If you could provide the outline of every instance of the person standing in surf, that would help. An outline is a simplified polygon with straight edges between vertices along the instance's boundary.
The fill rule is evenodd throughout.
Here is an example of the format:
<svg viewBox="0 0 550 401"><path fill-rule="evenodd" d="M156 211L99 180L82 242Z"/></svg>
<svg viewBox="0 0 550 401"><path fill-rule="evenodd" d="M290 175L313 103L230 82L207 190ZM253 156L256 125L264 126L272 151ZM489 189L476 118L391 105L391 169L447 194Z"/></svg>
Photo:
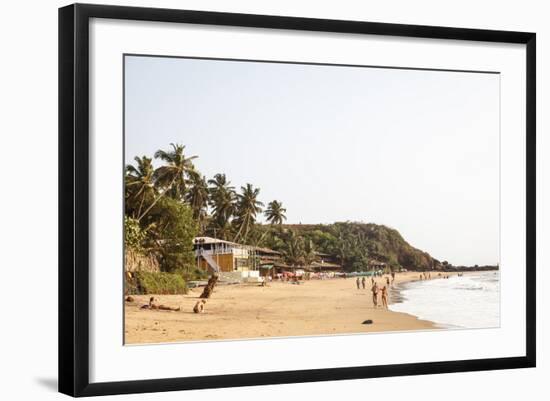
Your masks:
<svg viewBox="0 0 550 401"><path fill-rule="evenodd" d="M388 307L387 297L388 293L387 288L386 286L383 286L381 290L381 292L382 306L387 309Z"/></svg>
<svg viewBox="0 0 550 401"><path fill-rule="evenodd" d="M376 282L374 282L374 284L371 289L373 296L373 303L374 307L376 307L378 306L378 302L377 298L378 294L378 286Z"/></svg>

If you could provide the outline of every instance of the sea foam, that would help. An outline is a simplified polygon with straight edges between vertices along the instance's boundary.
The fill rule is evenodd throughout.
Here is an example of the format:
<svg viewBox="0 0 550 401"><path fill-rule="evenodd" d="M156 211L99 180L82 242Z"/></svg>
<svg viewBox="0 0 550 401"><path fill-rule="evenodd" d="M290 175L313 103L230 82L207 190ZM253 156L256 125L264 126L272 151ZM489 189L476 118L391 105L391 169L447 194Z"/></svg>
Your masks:
<svg viewBox="0 0 550 401"><path fill-rule="evenodd" d="M447 279L439 278L434 278L430 280L422 280L403 284L400 291L401 302L390 305L390 310L412 314L423 320L428 320L443 326L463 328L485 328L500 327L500 287L499 272L490 271L465 274L462 278L454 275Z"/></svg>

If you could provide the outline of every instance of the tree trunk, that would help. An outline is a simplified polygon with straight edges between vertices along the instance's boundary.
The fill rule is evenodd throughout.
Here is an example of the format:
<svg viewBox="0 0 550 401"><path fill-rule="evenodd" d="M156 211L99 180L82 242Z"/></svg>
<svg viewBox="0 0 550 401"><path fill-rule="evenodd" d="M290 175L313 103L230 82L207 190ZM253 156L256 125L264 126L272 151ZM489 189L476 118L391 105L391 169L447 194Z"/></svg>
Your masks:
<svg viewBox="0 0 550 401"><path fill-rule="evenodd" d="M172 187L175 181L176 177L174 177L168 187L160 194L159 195L145 211L145 212L138 217L138 223L156 204Z"/></svg>
<svg viewBox="0 0 550 401"><path fill-rule="evenodd" d="M200 298L210 298L211 295L218 280L218 275L214 274L213 274L208 281L208 282L201 295L200 294Z"/></svg>

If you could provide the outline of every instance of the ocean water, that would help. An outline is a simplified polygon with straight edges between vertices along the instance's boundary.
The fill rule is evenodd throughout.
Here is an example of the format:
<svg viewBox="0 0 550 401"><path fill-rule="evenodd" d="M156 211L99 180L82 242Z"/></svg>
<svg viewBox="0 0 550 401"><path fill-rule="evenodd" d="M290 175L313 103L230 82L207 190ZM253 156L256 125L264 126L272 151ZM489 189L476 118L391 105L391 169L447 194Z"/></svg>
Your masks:
<svg viewBox="0 0 550 401"><path fill-rule="evenodd" d="M443 326L458 328L487 328L500 326L500 279L498 270L489 272L469 273L461 277L453 276L448 279L434 278L430 280L417 281L403 284L400 291L401 301L390 305L390 310L412 314L423 320L428 320Z"/></svg>

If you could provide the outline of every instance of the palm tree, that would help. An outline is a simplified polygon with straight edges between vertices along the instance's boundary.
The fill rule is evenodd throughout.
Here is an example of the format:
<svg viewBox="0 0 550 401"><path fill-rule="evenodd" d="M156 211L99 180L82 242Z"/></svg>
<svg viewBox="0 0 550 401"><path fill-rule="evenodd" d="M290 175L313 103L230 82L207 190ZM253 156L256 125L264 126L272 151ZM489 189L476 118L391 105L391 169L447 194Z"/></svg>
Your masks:
<svg viewBox="0 0 550 401"><path fill-rule="evenodd" d="M216 230L221 231L227 234L229 222L236 209L236 196L234 187L230 186L230 182L226 178L225 174L216 174L212 180L211 178L208 182L211 186L209 187L210 201L210 205L212 208L212 217Z"/></svg>
<svg viewBox="0 0 550 401"><path fill-rule="evenodd" d="M268 206L265 212L266 220L271 224L276 224L280 226L286 218L286 209L282 205L282 203L276 200L272 200L274 201L269 202Z"/></svg>
<svg viewBox="0 0 550 401"><path fill-rule="evenodd" d="M171 197L177 200L183 200L188 185L188 177L195 172L195 168L192 162L198 156L184 157L185 146L171 143L172 150L169 151L159 150L155 153L154 157L165 161L166 165L160 167L155 171L158 185L165 189Z"/></svg>
<svg viewBox="0 0 550 401"><path fill-rule="evenodd" d="M251 228L255 223L257 214L262 212L263 203L257 200L260 190L259 188L255 188L250 184L246 184L246 187L241 187L241 194L237 194L237 218L236 222L239 228L238 232L234 239L235 242L240 235L245 242Z"/></svg>
<svg viewBox="0 0 550 401"><path fill-rule="evenodd" d="M341 265L344 270L345 268L348 254L349 254L350 249L350 245L347 239L348 238L345 238L343 233L340 233L340 234L337 239L336 248L337 255Z"/></svg>
<svg viewBox="0 0 550 401"><path fill-rule="evenodd" d="M186 190L189 174L195 171L192 161L198 156L185 157L184 152L186 146L171 143L172 149L171 151L158 150L154 156L166 162L166 164L156 169L154 175L156 185L162 190L152 203L138 218L140 221L164 195L168 194L173 198L177 200L182 200Z"/></svg>
<svg viewBox="0 0 550 401"><path fill-rule="evenodd" d="M234 228L229 220L222 225L221 224L213 221L213 231L214 237L225 240L230 240L233 232L233 228Z"/></svg>
<svg viewBox="0 0 550 401"><path fill-rule="evenodd" d="M283 253L285 261L294 269L298 266L303 265L304 261L304 246L303 239L296 234L293 230L289 230L289 231L285 239L285 248L283 249Z"/></svg>
<svg viewBox="0 0 550 401"><path fill-rule="evenodd" d="M369 249L370 245L367 238L363 232L359 232L353 239L352 244L353 249L355 249L356 255L361 266L361 269L365 271L368 270L368 265Z"/></svg>
<svg viewBox="0 0 550 401"><path fill-rule="evenodd" d="M305 241L304 246L303 259L306 266L310 266L315 260L316 259L316 255L314 246L313 242L310 238L309 240Z"/></svg>
<svg viewBox="0 0 550 401"><path fill-rule="evenodd" d="M152 164L152 159L145 156L141 157L135 157L136 166L132 165L126 165L126 188L127 192L126 197L126 207L130 208L131 204L130 200L137 200L137 198L141 198L137 210L134 206L133 214L138 216L141 214L141 210L147 197L154 197L155 192L154 181L154 168Z"/></svg>
<svg viewBox="0 0 550 401"><path fill-rule="evenodd" d="M201 234L204 232L206 217L207 219L207 210L209 195L206 178L195 171L190 174L190 185L185 197L186 200L192 208L193 214L193 218L198 222Z"/></svg>

